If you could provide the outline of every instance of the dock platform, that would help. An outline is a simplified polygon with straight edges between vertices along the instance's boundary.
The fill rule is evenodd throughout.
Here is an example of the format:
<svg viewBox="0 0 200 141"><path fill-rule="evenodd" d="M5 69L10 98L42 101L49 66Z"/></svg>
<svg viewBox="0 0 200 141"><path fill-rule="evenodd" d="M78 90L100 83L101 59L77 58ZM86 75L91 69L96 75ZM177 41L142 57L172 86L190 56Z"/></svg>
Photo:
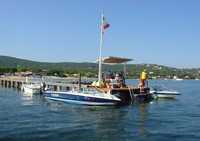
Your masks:
<svg viewBox="0 0 200 141"><path fill-rule="evenodd" d="M29 77L28 80L28 82L33 83L40 83L45 82L47 88L50 88L55 91L69 90L70 88L75 87L75 88L78 87L79 82L79 78L67 78L49 77L39 78ZM0 77L0 85L4 87L12 88L16 88L21 89L22 84L25 83L27 78L26 77L12 76L2 76L4 77ZM87 84L92 82L95 79L91 78L91 79L86 78L82 78L81 83L82 87L86 87Z"/></svg>

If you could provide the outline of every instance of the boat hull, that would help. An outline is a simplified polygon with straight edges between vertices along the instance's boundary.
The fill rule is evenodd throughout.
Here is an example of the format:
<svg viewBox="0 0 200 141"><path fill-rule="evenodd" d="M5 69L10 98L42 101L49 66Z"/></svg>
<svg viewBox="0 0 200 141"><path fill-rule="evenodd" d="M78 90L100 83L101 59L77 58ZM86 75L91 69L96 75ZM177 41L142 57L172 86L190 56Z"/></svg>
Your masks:
<svg viewBox="0 0 200 141"><path fill-rule="evenodd" d="M176 97L176 95L162 94L154 94L154 98L162 98L171 99L175 99Z"/></svg>
<svg viewBox="0 0 200 141"><path fill-rule="evenodd" d="M24 93L33 94L40 94L41 93L41 89L39 88L31 88L24 86L23 89Z"/></svg>
<svg viewBox="0 0 200 141"><path fill-rule="evenodd" d="M153 95L149 93L149 88L145 88L143 92L141 92L139 88L127 89L129 88L125 88L121 89L111 89L110 92L111 94L116 96L121 99L121 103L119 104L124 105L128 105L132 103L139 103L148 102L152 100L153 99Z"/></svg>
<svg viewBox="0 0 200 141"><path fill-rule="evenodd" d="M45 99L46 98L52 100L64 102L69 103L79 104L84 105L95 106L112 105L117 105L119 101L119 100L106 99L106 98L93 97L88 95L82 96L84 95L75 95L69 92L59 92L51 91L49 92L44 92Z"/></svg>
<svg viewBox="0 0 200 141"><path fill-rule="evenodd" d="M161 91L150 91L154 96L155 99L160 98L173 99L175 99L177 95L180 95L180 93L176 91L168 91L165 90Z"/></svg>
<svg viewBox="0 0 200 141"><path fill-rule="evenodd" d="M154 90L149 92L153 94L157 94L170 95L180 95L180 93L176 91L165 91L167 90L160 91L156 91Z"/></svg>

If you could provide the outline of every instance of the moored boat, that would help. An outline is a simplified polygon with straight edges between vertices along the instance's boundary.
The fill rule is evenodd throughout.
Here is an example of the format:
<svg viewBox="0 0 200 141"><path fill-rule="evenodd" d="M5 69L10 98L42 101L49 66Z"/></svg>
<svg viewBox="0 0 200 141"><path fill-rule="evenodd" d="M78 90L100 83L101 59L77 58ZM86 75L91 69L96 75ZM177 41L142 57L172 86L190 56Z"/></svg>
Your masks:
<svg viewBox="0 0 200 141"><path fill-rule="evenodd" d="M173 90L169 91L171 90L151 90L150 93L157 94L164 94L168 95L166 94L171 95L169 94L174 95L180 95L180 92L176 91L171 91Z"/></svg>
<svg viewBox="0 0 200 141"><path fill-rule="evenodd" d="M109 72L109 74L104 73L103 79L100 72L98 81L93 82L91 86L91 87L95 87L98 91L111 94L116 96L121 99L121 103L122 105L126 105L135 102L147 102L151 100L152 100L153 96L150 92L150 89L147 84L145 87L135 86L130 86L126 84L126 63L130 61L132 61L132 59L131 59L119 57L108 56L110 57L105 57L101 59L102 63L109 65L118 64L124 64L124 69L123 73L122 71L117 73ZM98 68L101 69L101 68L102 67Z"/></svg>
<svg viewBox="0 0 200 141"><path fill-rule="evenodd" d="M117 97L121 100L120 105L126 105L137 102L147 102L152 100L154 95L149 92L149 88L144 88L142 92L141 89L136 87L131 87L115 88L97 88L96 86L96 89L105 93L110 93L110 94L115 96Z"/></svg>
<svg viewBox="0 0 200 141"><path fill-rule="evenodd" d="M30 83L32 84L23 84L22 87L22 91L24 91L24 93L33 94L40 94L42 90L42 86L39 84L34 84Z"/></svg>
<svg viewBox="0 0 200 141"><path fill-rule="evenodd" d="M86 105L93 106L98 106L111 105L115 105L119 104L121 100L115 96L110 94L102 93L95 90L87 90L83 89L79 91L71 90L73 91L44 91L44 94L45 98L57 101L65 102L70 103Z"/></svg>
<svg viewBox="0 0 200 141"><path fill-rule="evenodd" d="M150 93L154 95L154 98L176 98L177 95L180 95L180 92L173 90L163 90L160 88L153 88L153 90L150 90Z"/></svg>
<svg viewBox="0 0 200 141"><path fill-rule="evenodd" d="M153 95L155 99L162 98L171 99L175 99L177 95L173 94L155 94Z"/></svg>
<svg viewBox="0 0 200 141"><path fill-rule="evenodd" d="M91 105L109 105L124 104L128 104L133 102L134 101L148 101L152 99L152 94L149 93L148 83L147 82L145 77L145 83L144 83L140 86L132 87L134 86L129 86L125 84L126 74L126 63L130 61L132 61L132 59L117 57L112 57L112 56L105 58L102 57L103 39L105 38L103 38L105 31L109 26L109 25L106 21L105 23L105 18L103 14L102 13L101 20L101 25L99 53L98 62L99 67L98 70L98 81L93 82L92 84L88 86L96 90L91 92L81 91L67 91L63 92L57 91L45 91L44 94L46 98L54 100L73 103ZM124 64L124 73L119 73L122 75L116 74L115 78L103 78L102 67L102 63L109 64Z"/></svg>

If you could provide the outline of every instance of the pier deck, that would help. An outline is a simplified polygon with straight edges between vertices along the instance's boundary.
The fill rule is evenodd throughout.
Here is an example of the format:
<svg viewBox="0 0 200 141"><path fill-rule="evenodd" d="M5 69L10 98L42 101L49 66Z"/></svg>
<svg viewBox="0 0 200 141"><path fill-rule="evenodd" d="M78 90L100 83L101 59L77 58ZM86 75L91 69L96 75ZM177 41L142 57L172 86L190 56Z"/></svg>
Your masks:
<svg viewBox="0 0 200 141"><path fill-rule="evenodd" d="M72 87L78 87L79 82L79 78L66 78L50 77L38 78L32 77L28 77L28 82L33 83L38 83L45 82L46 86L49 88L51 88L56 91L65 90L67 89L68 90ZM21 88L22 84L26 82L26 77L12 76L2 76L4 77L0 77L0 85L6 87ZM83 78L81 81L82 87L86 87L86 85L94 80L94 79Z"/></svg>

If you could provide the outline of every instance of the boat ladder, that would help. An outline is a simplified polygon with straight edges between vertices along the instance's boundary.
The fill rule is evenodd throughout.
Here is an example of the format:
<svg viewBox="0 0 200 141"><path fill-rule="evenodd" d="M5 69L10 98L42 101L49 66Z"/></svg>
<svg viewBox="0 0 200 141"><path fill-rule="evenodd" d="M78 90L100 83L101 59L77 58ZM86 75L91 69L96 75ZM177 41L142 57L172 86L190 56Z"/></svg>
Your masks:
<svg viewBox="0 0 200 141"><path fill-rule="evenodd" d="M133 103L134 99L134 94L133 90L129 87L128 87L131 100L131 105Z"/></svg>

